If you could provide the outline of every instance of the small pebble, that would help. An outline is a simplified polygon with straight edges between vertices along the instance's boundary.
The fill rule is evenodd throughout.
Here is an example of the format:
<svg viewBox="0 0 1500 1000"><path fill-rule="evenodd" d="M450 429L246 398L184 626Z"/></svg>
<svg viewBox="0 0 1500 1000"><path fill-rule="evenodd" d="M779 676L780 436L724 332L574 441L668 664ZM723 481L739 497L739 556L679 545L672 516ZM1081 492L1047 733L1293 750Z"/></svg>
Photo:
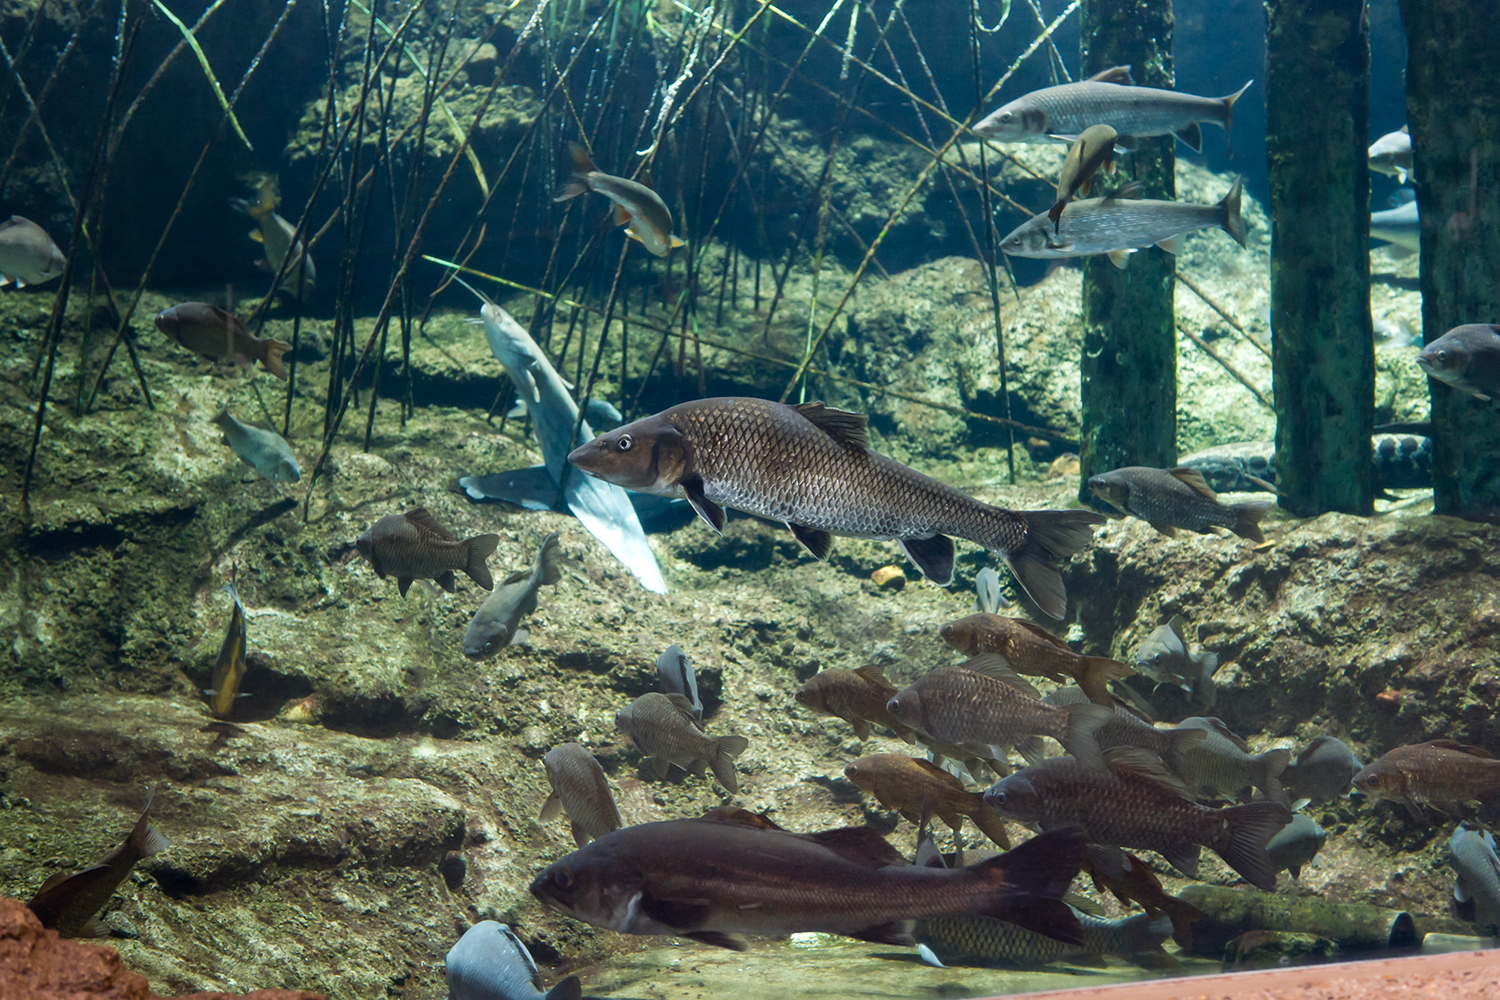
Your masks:
<svg viewBox="0 0 1500 1000"><path fill-rule="evenodd" d="M898 591L905 587L907 580L902 568L892 565L888 565L875 570L871 575L871 579L882 589Z"/></svg>

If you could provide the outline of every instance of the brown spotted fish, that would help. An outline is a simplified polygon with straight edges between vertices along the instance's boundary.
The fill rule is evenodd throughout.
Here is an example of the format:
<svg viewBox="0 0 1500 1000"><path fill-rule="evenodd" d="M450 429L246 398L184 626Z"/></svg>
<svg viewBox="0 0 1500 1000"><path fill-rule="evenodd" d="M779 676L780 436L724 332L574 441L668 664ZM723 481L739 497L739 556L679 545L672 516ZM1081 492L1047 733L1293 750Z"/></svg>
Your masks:
<svg viewBox="0 0 1500 1000"><path fill-rule="evenodd" d="M414 579L432 579L448 593L455 592L455 572L463 572L485 590L493 590L493 578L484 561L496 551L499 540L498 534L478 535L459 541L437 523L426 509L418 507L402 514L392 514L381 518L356 540L357 550L368 559L379 578L396 577L400 594L403 598Z"/></svg>
<svg viewBox="0 0 1500 1000"><path fill-rule="evenodd" d="M939 631L941 638L955 649L971 657L986 653L998 654L1012 670L1024 675L1042 676L1060 684L1072 678L1092 701L1101 705L1114 704L1107 686L1109 681L1132 675L1136 672L1125 664L1106 657L1085 656L1074 651L1061 639L1033 622L994 614L978 613L943 625Z"/></svg>

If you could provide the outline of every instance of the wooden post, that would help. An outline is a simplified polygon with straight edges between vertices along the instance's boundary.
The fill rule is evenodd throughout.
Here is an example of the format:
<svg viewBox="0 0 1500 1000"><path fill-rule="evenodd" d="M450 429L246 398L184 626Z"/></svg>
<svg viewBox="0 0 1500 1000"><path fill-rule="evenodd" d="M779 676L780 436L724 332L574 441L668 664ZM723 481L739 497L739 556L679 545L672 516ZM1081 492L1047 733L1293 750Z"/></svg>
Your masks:
<svg viewBox="0 0 1500 1000"><path fill-rule="evenodd" d="M1369 304L1369 190L1367 165L1369 80L1368 28L1364 19L1365 0L1267 0L1267 145L1272 233L1271 288L1274 405L1277 418L1277 465L1282 507L1305 518L1332 511L1367 515L1374 511L1370 436L1374 420L1374 355Z"/></svg>
<svg viewBox="0 0 1500 1000"><path fill-rule="evenodd" d="M1421 228L1420 272L1424 340L1429 343L1455 326L1470 323L1500 323L1500 75L1496 72L1494 55L1500 45L1500 4L1493 0L1401 0L1401 12L1408 37L1407 100ZM1486 401L1431 380L1435 448L1433 465L1436 512L1493 521L1500 513L1500 403Z"/></svg>
<svg viewBox="0 0 1500 1000"><path fill-rule="evenodd" d="M1131 255L1127 269L1117 269L1104 255L1085 259L1083 267L1083 349L1081 361L1081 463L1080 499L1091 506L1101 503L1086 486L1091 476L1129 465L1168 467L1176 462L1176 335L1173 297L1175 257L1152 247ZM1170 0L1084 0L1081 9L1081 67L1085 77L1115 66L1129 65L1137 85L1171 89L1174 84L1172 53L1173 14ZM1140 139L1137 149L1123 160L1129 173L1120 176L1141 181L1143 198L1172 199L1175 195L1174 136Z"/></svg>

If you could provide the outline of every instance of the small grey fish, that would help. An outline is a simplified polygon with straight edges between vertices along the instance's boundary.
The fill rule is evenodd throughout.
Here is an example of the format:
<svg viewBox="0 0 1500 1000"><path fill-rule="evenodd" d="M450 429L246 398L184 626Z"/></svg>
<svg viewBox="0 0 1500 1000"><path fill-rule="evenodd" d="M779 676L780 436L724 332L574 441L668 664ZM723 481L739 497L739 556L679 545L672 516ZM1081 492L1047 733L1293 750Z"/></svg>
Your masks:
<svg viewBox="0 0 1500 1000"><path fill-rule="evenodd" d="M915 732L890 715L885 705L898 690L885 678L879 666L870 664L853 671L840 668L826 668L805 682L794 696L797 702L815 714L837 717L851 724L858 739L863 742L872 736L871 723L885 726L909 744L916 740Z"/></svg>
<svg viewBox="0 0 1500 1000"><path fill-rule="evenodd" d="M289 375L281 356L290 349L290 345L272 338L260 338L253 335L239 318L219 307L199 302L180 303L157 314L153 321L156 328L168 338L191 352L214 361L229 361L243 369L250 369L257 359L274 376L287 382Z"/></svg>
<svg viewBox="0 0 1500 1000"><path fill-rule="evenodd" d="M704 709L699 693L695 675L691 665L679 645L672 644L658 657L656 665L663 692L680 694L689 701L694 719L701 723Z"/></svg>
<svg viewBox="0 0 1500 1000"><path fill-rule="evenodd" d="M1420 251L1420 218L1417 203L1412 201L1395 208L1371 213L1369 229L1371 238L1383 240L1393 245L1385 249L1394 257L1401 258Z"/></svg>
<svg viewBox="0 0 1500 1000"><path fill-rule="evenodd" d="M280 200L279 186L274 175L255 173L248 178L256 187L255 202L239 198L230 198L230 207L254 219L258 227L249 234L252 240L263 245L265 256L255 264L275 276L289 253L303 258L290 266L278 291L295 296L300 284L302 299L306 301L311 298L316 286L316 267L311 256L303 253L303 244L292 240L296 227L274 211Z"/></svg>
<svg viewBox="0 0 1500 1000"><path fill-rule="evenodd" d="M1268 842L1267 850L1278 872L1285 870L1294 878L1299 878L1302 867L1310 863L1325 843L1328 835L1324 829L1304 813L1297 813L1287 825Z"/></svg>
<svg viewBox="0 0 1500 1000"><path fill-rule="evenodd" d="M1372 317L1372 337L1377 346L1408 347L1422 347L1422 338L1420 332L1416 331L1405 320L1398 318L1393 320L1382 317Z"/></svg>
<svg viewBox="0 0 1500 1000"><path fill-rule="evenodd" d="M1291 750L1284 748L1276 748L1257 755L1250 752L1249 746L1217 718L1192 717L1183 721L1176 728L1180 730L1198 730L1206 733L1204 740L1180 756L1173 771L1195 793L1211 796L1234 797L1252 786L1260 790L1267 800L1286 805L1287 797L1279 777L1291 759Z"/></svg>
<svg viewBox="0 0 1500 1000"><path fill-rule="evenodd" d="M1100 965L1104 956L1114 956L1155 967L1167 957L1160 944L1174 932L1170 918L1142 913L1123 918L1108 919L1073 909L1082 929L1083 943L1071 945L1002 920L978 915L959 915L927 918L916 922L913 932L922 962L937 967L960 966L1033 968L1055 962Z"/></svg>
<svg viewBox="0 0 1500 1000"><path fill-rule="evenodd" d="M1413 151L1408 126L1403 125L1401 129L1382 136L1368 147L1369 170L1396 177L1399 183L1405 184L1412 172L1413 164Z"/></svg>
<svg viewBox="0 0 1500 1000"><path fill-rule="evenodd" d="M1234 104L1253 81L1247 82L1237 93L1219 98L1207 98L1163 89L1133 86L1129 65L1109 68L1086 80L1035 90L1002 106L975 125L972 131L993 141L1029 143L1067 141L1095 124L1111 125L1120 136L1143 137L1172 134L1196 151L1201 151L1201 121L1216 122L1231 131Z"/></svg>
<svg viewBox="0 0 1500 1000"><path fill-rule="evenodd" d="M1428 376L1461 391L1470 393L1484 401L1500 394L1500 326L1488 324L1468 324L1453 328L1424 348L1417 357L1416 362Z"/></svg>
<svg viewBox="0 0 1500 1000"><path fill-rule="evenodd" d="M1465 822L1458 826L1448 843L1448 861L1457 874L1453 894L1457 914L1462 919L1476 923L1481 935L1500 938L1500 858L1497 854L1496 841L1490 833Z"/></svg>
<svg viewBox="0 0 1500 1000"><path fill-rule="evenodd" d="M738 793L738 781L733 762L748 746L748 739L739 735L711 737L701 731L693 715L691 704L683 695L651 692L639 697L631 705L615 713L616 728L631 737L638 750L650 761L647 771L659 780L665 776L668 764L674 764L700 776L706 765L711 768L718 781L731 793Z"/></svg>
<svg viewBox="0 0 1500 1000"><path fill-rule="evenodd" d="M522 641L526 632L518 627L523 619L536 611L539 587L554 584L560 579L558 532L552 532L542 541L530 572L515 572L506 577L480 604L466 630L463 640L463 650L466 657L477 660L489 658L507 646Z"/></svg>
<svg viewBox="0 0 1500 1000"><path fill-rule="evenodd" d="M1113 157L1118 132L1109 125L1093 125L1082 132L1071 146L1060 172L1056 188L1056 201L1047 214L1058 232L1059 221L1064 208L1078 194L1089 195L1094 174L1101 170L1112 174L1114 170Z"/></svg>
<svg viewBox="0 0 1500 1000"><path fill-rule="evenodd" d="M576 975L567 977L545 993L540 974L527 948L507 925L486 919L470 927L444 957L449 1000L580 1000L582 993L581 982Z"/></svg>
<svg viewBox="0 0 1500 1000"><path fill-rule="evenodd" d="M234 418L225 407L212 421L221 430L223 443L232 449L239 458L261 475L277 483L297 483L300 479L300 470L293 453L286 441L273 430L245 424Z"/></svg>
<svg viewBox="0 0 1500 1000"><path fill-rule="evenodd" d="M569 150L573 175L555 195L553 202L565 201L590 191L604 195L615 205L614 218L615 225L627 225L626 236L639 242L653 255L664 257L673 249L684 245L684 241L672 233L673 223L670 212L661 197L648 185L597 170L585 148L576 143L569 143Z"/></svg>
<svg viewBox="0 0 1500 1000"><path fill-rule="evenodd" d="M432 579L448 593L455 592L455 571L464 572L476 583L487 590L493 590L493 579L484 561L495 552L499 539L497 534L478 535L459 541L439 525L426 509L419 507L401 514L392 514L381 518L356 540L356 548L369 561L380 580L391 574L396 577L400 594L404 598L413 579Z"/></svg>
<svg viewBox="0 0 1500 1000"><path fill-rule="evenodd" d="M1056 223L1044 212L1015 228L1001 243L1001 250L1012 256L1045 259L1056 259L1104 254L1118 267L1126 268L1131 252L1154 245L1174 255L1182 252L1187 233L1206 228L1221 228L1243 247L1246 240L1246 230L1240 213L1242 180L1238 177L1227 195L1214 206L1139 198L1139 183L1132 182L1102 198L1069 202Z"/></svg>
<svg viewBox="0 0 1500 1000"><path fill-rule="evenodd" d="M545 802L539 816L541 822L551 822L565 809L570 821L572 834L578 847L623 826L622 821L603 770L595 757L578 743L566 743L552 749L542 759L552 791Z"/></svg>
<svg viewBox="0 0 1500 1000"><path fill-rule="evenodd" d="M58 872L46 880L28 906L46 928L55 928L62 937L105 937L110 931L96 915L128 876L137 862L170 847L170 842L150 824L149 819L153 791L140 817L122 844L105 855L96 863L76 873Z"/></svg>
<svg viewBox="0 0 1500 1000"><path fill-rule="evenodd" d="M1132 515L1148 522L1159 532L1171 538L1179 527L1205 535L1215 526L1227 528L1236 535L1258 543L1265 541L1259 522L1274 502L1259 500L1230 505L1222 503L1196 470L1184 467L1161 469L1145 467L1126 467L1091 477L1088 482L1093 492L1124 514Z"/></svg>
<svg viewBox="0 0 1500 1000"><path fill-rule="evenodd" d="M1175 615L1165 624L1157 627L1137 648L1135 660L1138 671L1153 679L1158 684L1172 684L1193 695L1196 702L1204 708L1212 708L1217 697L1213 677L1218 668L1218 656L1200 649L1195 653L1190 652L1186 632L1188 624L1183 616Z"/></svg>
<svg viewBox="0 0 1500 1000"><path fill-rule="evenodd" d="M1343 796L1351 786L1353 777L1365 767L1346 743L1325 735L1314 738L1283 771L1281 782L1288 795L1294 799L1306 798L1313 804Z"/></svg>
<svg viewBox="0 0 1500 1000"><path fill-rule="evenodd" d="M230 622L211 673L212 687L205 692L208 696L211 713L219 719L230 716L242 680L248 668L246 660L247 638L244 611L235 583L231 581L222 588L230 595L233 603Z"/></svg>
<svg viewBox="0 0 1500 1000"><path fill-rule="evenodd" d="M66 258L45 230L30 220L14 214L0 225L0 288L13 281L17 289L46 282L62 274L66 264Z"/></svg>
<svg viewBox="0 0 1500 1000"><path fill-rule="evenodd" d="M974 608L975 613L996 614L1002 607L1007 608L1012 607L1013 603L1003 593L998 572L992 566L985 566L976 576L976 600Z"/></svg>
<svg viewBox="0 0 1500 1000"><path fill-rule="evenodd" d="M1097 738L1101 749L1106 751L1119 747L1134 747L1149 751L1161 759L1174 772L1183 755L1202 742L1207 736L1201 730L1158 728L1117 702L1113 703L1114 719L1098 731ZM1058 688L1043 698L1048 703L1063 706L1089 703L1089 696L1080 688L1067 686Z"/></svg>

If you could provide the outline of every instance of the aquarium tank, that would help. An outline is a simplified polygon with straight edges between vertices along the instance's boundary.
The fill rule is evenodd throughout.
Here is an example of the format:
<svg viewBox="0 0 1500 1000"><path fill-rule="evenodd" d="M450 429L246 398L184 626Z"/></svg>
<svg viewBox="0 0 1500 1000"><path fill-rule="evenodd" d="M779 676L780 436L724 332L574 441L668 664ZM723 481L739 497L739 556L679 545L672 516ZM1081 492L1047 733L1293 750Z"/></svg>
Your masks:
<svg viewBox="0 0 1500 1000"><path fill-rule="evenodd" d="M1500 935L1500 561L1500 76L1500 14L1467 0L6 0L0 12L0 688L0 996L237 995L434 999L982 997L1334 962L1466 962Z"/></svg>

